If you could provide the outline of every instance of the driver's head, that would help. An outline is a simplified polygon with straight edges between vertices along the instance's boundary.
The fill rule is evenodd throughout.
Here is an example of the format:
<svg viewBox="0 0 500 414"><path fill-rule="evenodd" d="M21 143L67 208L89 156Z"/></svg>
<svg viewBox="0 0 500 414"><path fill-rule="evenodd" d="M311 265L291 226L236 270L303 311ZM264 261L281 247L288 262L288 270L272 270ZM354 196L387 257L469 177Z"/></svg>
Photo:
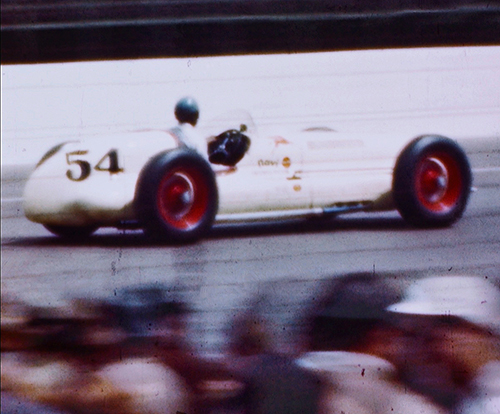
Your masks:
<svg viewBox="0 0 500 414"><path fill-rule="evenodd" d="M188 123L195 127L199 117L199 109L198 105L194 99L190 97L185 97L178 101L175 107L175 115L177 120L181 123Z"/></svg>

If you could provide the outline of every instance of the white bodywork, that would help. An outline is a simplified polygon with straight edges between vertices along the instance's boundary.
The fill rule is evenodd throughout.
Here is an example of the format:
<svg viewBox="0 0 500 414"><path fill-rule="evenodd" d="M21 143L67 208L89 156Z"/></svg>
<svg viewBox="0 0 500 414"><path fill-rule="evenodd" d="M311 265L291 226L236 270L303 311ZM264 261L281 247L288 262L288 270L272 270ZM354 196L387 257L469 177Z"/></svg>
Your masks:
<svg viewBox="0 0 500 414"><path fill-rule="evenodd" d="M257 131L252 127L245 133L251 140L250 150L235 168L214 165L219 193L219 207L216 222L236 220L254 220L335 212L351 208L383 210L394 208L391 200L392 174L397 157L401 151L414 137L379 135L345 134L325 128L313 128L303 131ZM143 130L111 135L86 137L80 140L67 142L55 153L41 161L29 179L24 192L24 212L30 220L49 225L72 226L116 226L120 223L137 220L134 209L134 198L138 176L149 159L160 152L178 147L178 142L169 131ZM206 139L197 144L198 151L207 159ZM208 140L211 134L206 131L197 131Z"/></svg>

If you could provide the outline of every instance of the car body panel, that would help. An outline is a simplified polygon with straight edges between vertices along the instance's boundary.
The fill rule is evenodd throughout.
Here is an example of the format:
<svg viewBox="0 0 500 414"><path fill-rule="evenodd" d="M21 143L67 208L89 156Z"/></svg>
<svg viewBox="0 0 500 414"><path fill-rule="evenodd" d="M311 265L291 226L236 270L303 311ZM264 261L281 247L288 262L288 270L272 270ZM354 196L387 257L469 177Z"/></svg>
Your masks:
<svg viewBox="0 0 500 414"><path fill-rule="evenodd" d="M120 134L89 137L75 141L70 141L61 146L59 150L49 158L38 164L27 183L24 192L24 211L26 216L33 221L51 225L80 226L97 224L105 226L114 224L120 221L134 219L133 202L138 175L144 165L152 155L168 148L174 148L178 146L176 139L167 131L145 130ZM104 164L111 162L104 157L115 149L121 172L113 173L105 169L110 165L102 165L102 170L96 169L102 159ZM80 162L90 164L90 172L87 178L81 179L83 171ZM69 173L73 179L68 178Z"/></svg>
<svg viewBox="0 0 500 414"><path fill-rule="evenodd" d="M356 209L388 209L394 207L390 199L393 169L398 154L414 137L403 137L396 135L369 135L340 133L325 127L316 127L305 130L290 129L277 132L272 127L258 130L248 122L245 128L251 142L248 152L235 167L213 165L218 186L219 206L216 222L276 218L291 216L341 212ZM161 152L179 148L179 141L172 132L165 130L142 130L106 135L85 137L75 141L69 141L48 152L36 167L27 183L24 194L24 211L29 220L48 225L71 226L116 226L120 223L137 220L134 204L138 177L149 159ZM207 143L214 135L200 129L201 140L197 143L197 151L207 160Z"/></svg>

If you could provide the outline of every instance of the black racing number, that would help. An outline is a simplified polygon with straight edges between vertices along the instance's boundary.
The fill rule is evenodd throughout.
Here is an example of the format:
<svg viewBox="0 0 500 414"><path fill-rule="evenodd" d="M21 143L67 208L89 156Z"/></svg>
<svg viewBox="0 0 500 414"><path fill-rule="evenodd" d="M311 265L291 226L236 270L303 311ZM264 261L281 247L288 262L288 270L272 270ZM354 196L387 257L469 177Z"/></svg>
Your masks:
<svg viewBox="0 0 500 414"><path fill-rule="evenodd" d="M74 151L66 154L66 160L68 165L73 166L79 166L79 171L75 173L72 169L67 170L66 175L71 181L82 181L89 177L91 172L92 168L89 162L75 157L77 157L88 154L88 151ZM115 174L124 171L119 165L118 158L118 154L116 149L112 149L100 159L94 169L98 171L107 171L111 174Z"/></svg>
<svg viewBox="0 0 500 414"><path fill-rule="evenodd" d="M105 155L101 159L95 167L96 170L101 171L109 171L112 175L123 171L123 169L119 167L117 149L112 149Z"/></svg>
<svg viewBox="0 0 500 414"><path fill-rule="evenodd" d="M77 156L86 155L89 151L74 151L66 154L66 158L67 164L71 166L75 165L79 166L80 170L80 176L75 176L72 170L67 170L66 175L70 180L75 181L82 181L89 177L91 170L90 163L84 160L78 159L72 159L73 156Z"/></svg>

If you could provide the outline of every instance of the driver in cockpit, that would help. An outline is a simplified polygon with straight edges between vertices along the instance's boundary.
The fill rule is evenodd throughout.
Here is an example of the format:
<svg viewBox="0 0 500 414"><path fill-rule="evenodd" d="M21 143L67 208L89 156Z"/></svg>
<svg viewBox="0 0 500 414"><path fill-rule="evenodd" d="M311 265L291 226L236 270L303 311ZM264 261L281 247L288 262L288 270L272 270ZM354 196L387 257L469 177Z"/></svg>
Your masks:
<svg viewBox="0 0 500 414"><path fill-rule="evenodd" d="M195 129L199 116L199 108L197 103L192 97L185 97L178 101L175 107L175 116L179 123L176 127L172 128L171 131L178 140L180 145L200 152L204 158L208 158L211 163L225 166L234 167L243 157L250 147L250 139L242 133L246 130L240 128L240 131L234 129L228 130L211 139L207 147L207 142L199 135ZM201 151L202 148L208 150L206 151Z"/></svg>
<svg viewBox="0 0 500 414"><path fill-rule="evenodd" d="M179 100L176 105L174 110L175 116L179 124L170 130L178 140L180 145L192 149L197 150L199 145L202 141L195 129L199 116L199 108L197 103L192 97L186 97Z"/></svg>

